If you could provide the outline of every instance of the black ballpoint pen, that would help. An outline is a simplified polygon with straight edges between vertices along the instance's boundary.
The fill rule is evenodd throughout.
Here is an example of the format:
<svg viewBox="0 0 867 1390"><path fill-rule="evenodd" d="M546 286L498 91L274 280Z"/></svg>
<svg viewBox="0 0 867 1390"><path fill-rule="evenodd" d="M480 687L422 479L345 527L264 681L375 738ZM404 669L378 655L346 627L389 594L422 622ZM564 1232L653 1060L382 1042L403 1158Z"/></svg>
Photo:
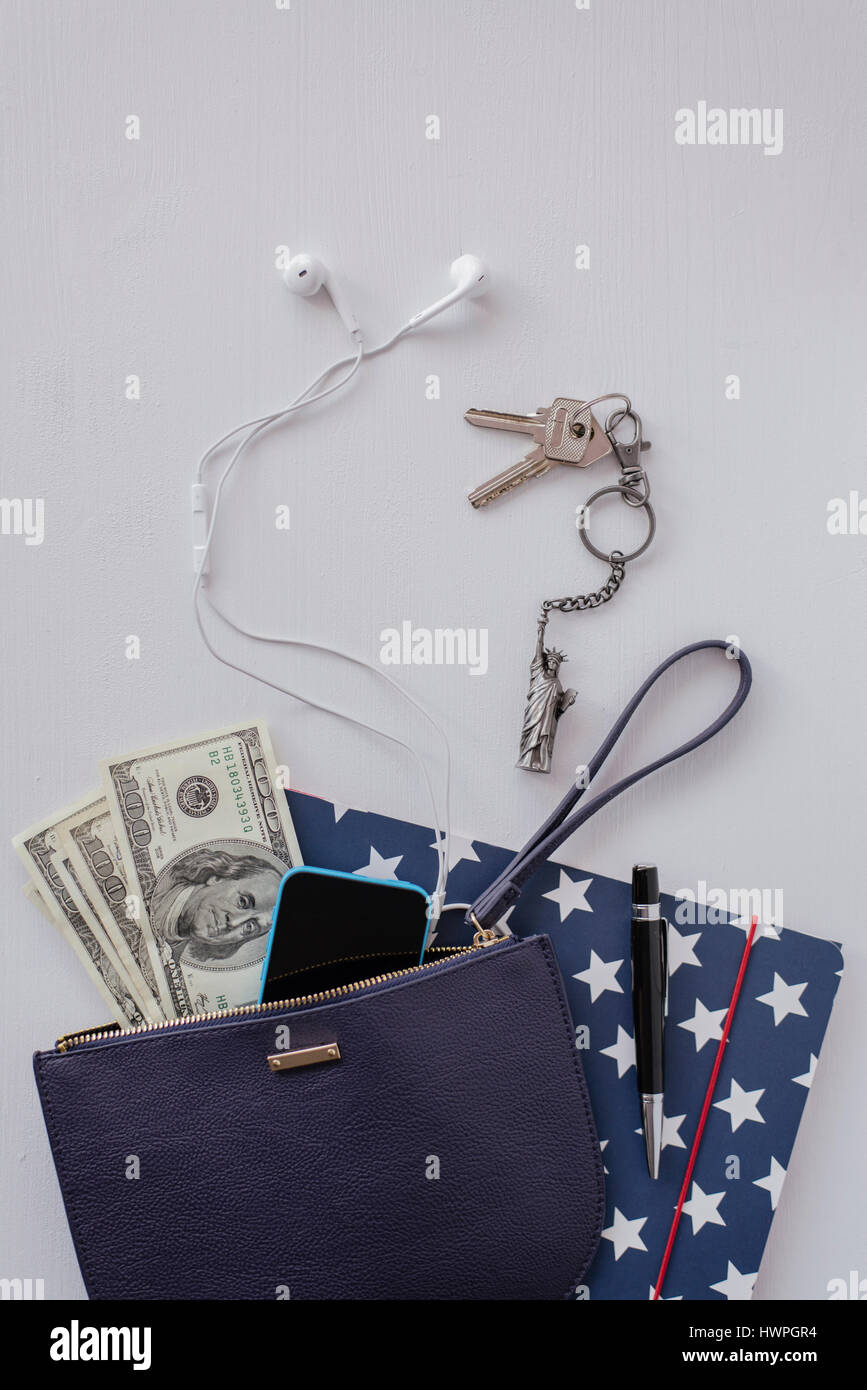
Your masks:
<svg viewBox="0 0 867 1390"><path fill-rule="evenodd" d="M637 1083L641 1103L642 1123L649 1172L652 1179L658 1178L662 1138L664 1075L664 1024L668 984L667 963L667 924L660 914L658 876L656 865L634 865L632 878L631 964Z"/></svg>

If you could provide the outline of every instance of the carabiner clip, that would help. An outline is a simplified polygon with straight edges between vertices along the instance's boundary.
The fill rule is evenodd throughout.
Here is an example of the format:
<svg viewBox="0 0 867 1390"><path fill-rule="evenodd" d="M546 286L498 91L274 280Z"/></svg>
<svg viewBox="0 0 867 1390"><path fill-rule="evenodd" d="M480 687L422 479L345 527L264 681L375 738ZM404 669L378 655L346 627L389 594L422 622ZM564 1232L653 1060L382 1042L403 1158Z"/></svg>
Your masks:
<svg viewBox="0 0 867 1390"><path fill-rule="evenodd" d="M650 484L641 462L641 452L651 447L650 442L643 439L641 417L630 408L611 411L605 422L605 433L621 468L621 477L619 484L625 502L632 507L643 507L650 499ZM633 438L625 443L617 439L614 432L623 420L628 418L634 423Z"/></svg>

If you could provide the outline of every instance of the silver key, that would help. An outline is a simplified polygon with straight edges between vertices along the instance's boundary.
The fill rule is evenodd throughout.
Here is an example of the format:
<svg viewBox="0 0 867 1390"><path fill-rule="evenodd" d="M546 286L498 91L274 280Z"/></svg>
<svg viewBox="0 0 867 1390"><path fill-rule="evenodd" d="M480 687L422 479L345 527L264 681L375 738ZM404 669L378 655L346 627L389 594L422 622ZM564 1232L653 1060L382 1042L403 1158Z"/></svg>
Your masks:
<svg viewBox="0 0 867 1390"><path fill-rule="evenodd" d="M569 398L559 398L549 407L539 409L533 417L472 409L466 412L465 419L473 425L529 434L537 446L523 459L474 490L469 496L470 503L478 509L532 478L543 476L557 462L579 467L586 467L611 452L611 444L588 409L579 401Z"/></svg>
<svg viewBox="0 0 867 1390"><path fill-rule="evenodd" d="M542 476L552 468L555 461L546 457L544 446L538 443L533 450L522 459L470 493L468 499L475 509L485 505L530 479Z"/></svg>

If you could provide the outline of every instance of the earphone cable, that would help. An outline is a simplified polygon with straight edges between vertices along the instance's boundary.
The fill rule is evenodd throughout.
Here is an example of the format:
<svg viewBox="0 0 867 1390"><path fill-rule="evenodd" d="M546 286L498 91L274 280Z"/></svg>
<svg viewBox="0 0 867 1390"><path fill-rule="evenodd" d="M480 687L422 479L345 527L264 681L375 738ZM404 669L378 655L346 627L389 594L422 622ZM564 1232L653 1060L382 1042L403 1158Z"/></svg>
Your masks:
<svg viewBox="0 0 867 1390"><path fill-rule="evenodd" d="M408 751L415 759L421 771L433 812L438 862L437 884L431 899L431 921L435 923L444 907L449 863L451 751L444 729L426 708L384 670L351 653L310 641L254 631L237 623L208 597L208 605L215 614L238 633L254 640L326 652L368 670L391 686L430 723L441 739L445 752L444 795L444 830L440 826L439 808L426 763L412 745L376 726L249 671L218 652L207 635L202 619L200 605L204 573L212 543L224 486L231 473L255 439L305 405L312 404L345 387L359 369L363 358L379 355L413 329L409 322L381 344L367 352L360 341L356 354L336 361L327 367L286 407L237 427L210 446L198 462L197 477L201 484L207 462L225 443L247 430L219 479L215 490L208 529L200 557L193 590L194 612L199 633L209 652L225 666L254 679L309 706L334 715L380 736ZM320 391L316 388L335 372L346 366L350 369L337 381Z"/></svg>

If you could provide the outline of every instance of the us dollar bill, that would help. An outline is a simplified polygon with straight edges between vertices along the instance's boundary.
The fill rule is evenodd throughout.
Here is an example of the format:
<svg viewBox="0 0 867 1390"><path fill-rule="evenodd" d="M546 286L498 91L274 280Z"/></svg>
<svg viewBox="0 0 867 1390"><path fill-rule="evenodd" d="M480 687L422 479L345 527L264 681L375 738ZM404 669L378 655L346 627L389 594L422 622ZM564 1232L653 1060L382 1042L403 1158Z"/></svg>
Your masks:
<svg viewBox="0 0 867 1390"><path fill-rule="evenodd" d="M129 1023L120 1006L116 988L110 987L94 960L93 954L66 921L56 916L31 880L25 887L25 895L30 903L37 908L57 932L77 958L103 1001L106 1009L105 1021ZM112 968L106 960L105 967L110 974Z"/></svg>
<svg viewBox="0 0 867 1390"><path fill-rule="evenodd" d="M120 837L112 819L107 800L103 794L81 803L64 818L58 834L69 855L69 860L88 901L94 905L146 1015L153 1022L165 1017L156 980L140 918L140 905L130 892L123 859Z"/></svg>
<svg viewBox="0 0 867 1390"><path fill-rule="evenodd" d="M141 900L140 918L166 1017L180 1017L226 1009L256 1001L272 916L283 874L302 860L284 794L276 784L276 764L265 723L253 720L187 740L171 742L101 764L105 792L119 835L131 892Z"/></svg>
<svg viewBox="0 0 867 1390"><path fill-rule="evenodd" d="M43 821L14 837L12 842L53 916L55 923L93 979L116 1019L126 1026L138 1026L148 1020L126 976L119 957L84 892L57 832L68 812L64 811Z"/></svg>

